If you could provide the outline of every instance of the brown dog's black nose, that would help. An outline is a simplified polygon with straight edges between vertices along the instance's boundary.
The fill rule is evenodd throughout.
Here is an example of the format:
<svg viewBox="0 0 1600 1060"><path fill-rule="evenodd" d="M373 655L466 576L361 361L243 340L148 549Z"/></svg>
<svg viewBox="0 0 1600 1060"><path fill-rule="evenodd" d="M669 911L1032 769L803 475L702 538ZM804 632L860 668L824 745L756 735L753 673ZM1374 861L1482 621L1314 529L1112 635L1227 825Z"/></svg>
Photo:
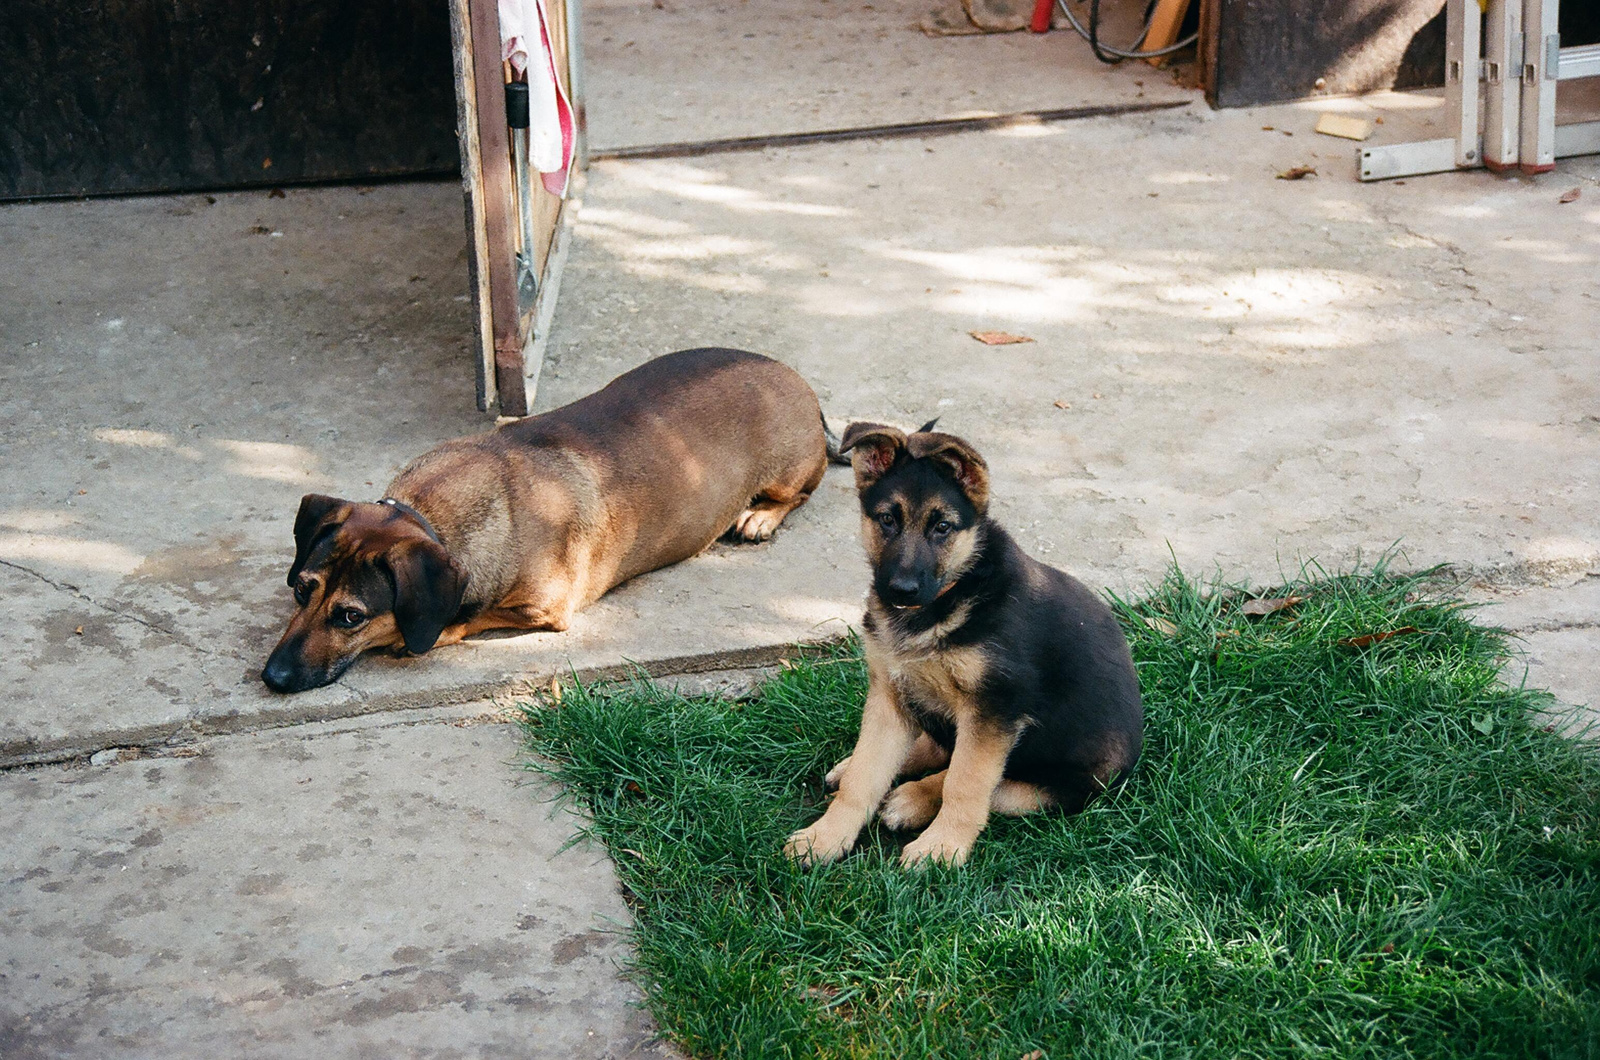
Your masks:
<svg viewBox="0 0 1600 1060"><path fill-rule="evenodd" d="M261 674L261 678L266 685L275 692L286 693L296 690L294 668L275 652L269 659Z"/></svg>
<svg viewBox="0 0 1600 1060"><path fill-rule="evenodd" d="M263 682L272 690L279 693L299 693L330 684L339 677L355 656L327 665L307 664L304 639L289 636L274 649L260 675Z"/></svg>

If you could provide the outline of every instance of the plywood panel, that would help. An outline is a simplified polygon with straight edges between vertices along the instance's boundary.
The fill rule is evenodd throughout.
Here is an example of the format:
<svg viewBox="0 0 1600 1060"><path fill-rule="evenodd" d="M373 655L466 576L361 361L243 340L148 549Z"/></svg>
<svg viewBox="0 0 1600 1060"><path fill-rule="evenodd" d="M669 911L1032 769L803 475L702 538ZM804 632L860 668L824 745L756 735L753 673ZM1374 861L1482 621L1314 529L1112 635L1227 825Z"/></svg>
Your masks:
<svg viewBox="0 0 1600 1060"><path fill-rule="evenodd" d="M250 4L213 0L100 0L90 3L49 0L4 0L0 5L0 198L131 193L450 173L458 166L448 7L437 0L262 0Z"/></svg>
<svg viewBox="0 0 1600 1060"><path fill-rule="evenodd" d="M1214 106L1237 107L1302 98L1443 83L1443 0L1214 0L1215 35L1205 57L1209 72L1207 95Z"/></svg>

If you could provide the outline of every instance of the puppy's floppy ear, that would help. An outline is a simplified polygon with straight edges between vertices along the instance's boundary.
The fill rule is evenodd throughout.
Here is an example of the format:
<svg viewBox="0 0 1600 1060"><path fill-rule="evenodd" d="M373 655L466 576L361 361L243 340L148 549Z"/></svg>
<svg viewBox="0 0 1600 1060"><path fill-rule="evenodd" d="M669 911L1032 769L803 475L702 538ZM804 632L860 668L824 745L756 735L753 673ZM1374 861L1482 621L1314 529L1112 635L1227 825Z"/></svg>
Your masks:
<svg viewBox="0 0 1600 1060"><path fill-rule="evenodd" d="M857 422L847 426L840 445L840 454L850 453L858 491L865 489L877 481L892 468L905 446L906 436L900 429L880 424Z"/></svg>
<svg viewBox="0 0 1600 1060"><path fill-rule="evenodd" d="M986 513L989 497L989 474L986 462L969 443L957 436L935 432L914 434L907 441L907 450L913 458L933 460L944 466L980 514Z"/></svg>
<svg viewBox="0 0 1600 1060"><path fill-rule="evenodd" d="M467 571L439 544L429 539L407 539L390 549L381 560L388 569L394 588L393 614L408 651L419 655L431 649L442 631L458 614L468 579Z"/></svg>
<svg viewBox="0 0 1600 1060"><path fill-rule="evenodd" d="M348 502L331 496L316 494L305 494L294 523L294 533L296 544L296 556L287 576L287 584L292 588L304 567L315 544L324 534L336 530L348 514Z"/></svg>

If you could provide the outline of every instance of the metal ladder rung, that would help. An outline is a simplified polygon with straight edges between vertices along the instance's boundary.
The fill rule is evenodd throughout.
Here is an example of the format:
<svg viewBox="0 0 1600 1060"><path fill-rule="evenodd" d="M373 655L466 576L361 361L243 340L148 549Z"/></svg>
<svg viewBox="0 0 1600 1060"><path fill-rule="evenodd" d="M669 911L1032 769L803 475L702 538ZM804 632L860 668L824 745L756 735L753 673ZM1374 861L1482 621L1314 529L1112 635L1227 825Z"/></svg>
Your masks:
<svg viewBox="0 0 1600 1060"><path fill-rule="evenodd" d="M1600 44L1582 46L1559 49L1558 78L1564 80L1600 76Z"/></svg>
<svg viewBox="0 0 1600 1060"><path fill-rule="evenodd" d="M1558 158L1592 154L1600 154L1600 120L1555 126L1555 153Z"/></svg>

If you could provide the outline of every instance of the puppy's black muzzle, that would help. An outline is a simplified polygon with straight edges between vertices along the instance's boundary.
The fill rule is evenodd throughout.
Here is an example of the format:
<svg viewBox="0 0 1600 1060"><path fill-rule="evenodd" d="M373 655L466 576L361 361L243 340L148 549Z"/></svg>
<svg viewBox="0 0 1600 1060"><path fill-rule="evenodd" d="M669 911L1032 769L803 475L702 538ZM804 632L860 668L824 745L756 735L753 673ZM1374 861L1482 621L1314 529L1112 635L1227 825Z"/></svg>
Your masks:
<svg viewBox="0 0 1600 1060"><path fill-rule="evenodd" d="M911 608L924 606L934 601L939 594L940 585L933 570L925 567L899 566L879 574L876 586L878 597L887 605L898 608Z"/></svg>

